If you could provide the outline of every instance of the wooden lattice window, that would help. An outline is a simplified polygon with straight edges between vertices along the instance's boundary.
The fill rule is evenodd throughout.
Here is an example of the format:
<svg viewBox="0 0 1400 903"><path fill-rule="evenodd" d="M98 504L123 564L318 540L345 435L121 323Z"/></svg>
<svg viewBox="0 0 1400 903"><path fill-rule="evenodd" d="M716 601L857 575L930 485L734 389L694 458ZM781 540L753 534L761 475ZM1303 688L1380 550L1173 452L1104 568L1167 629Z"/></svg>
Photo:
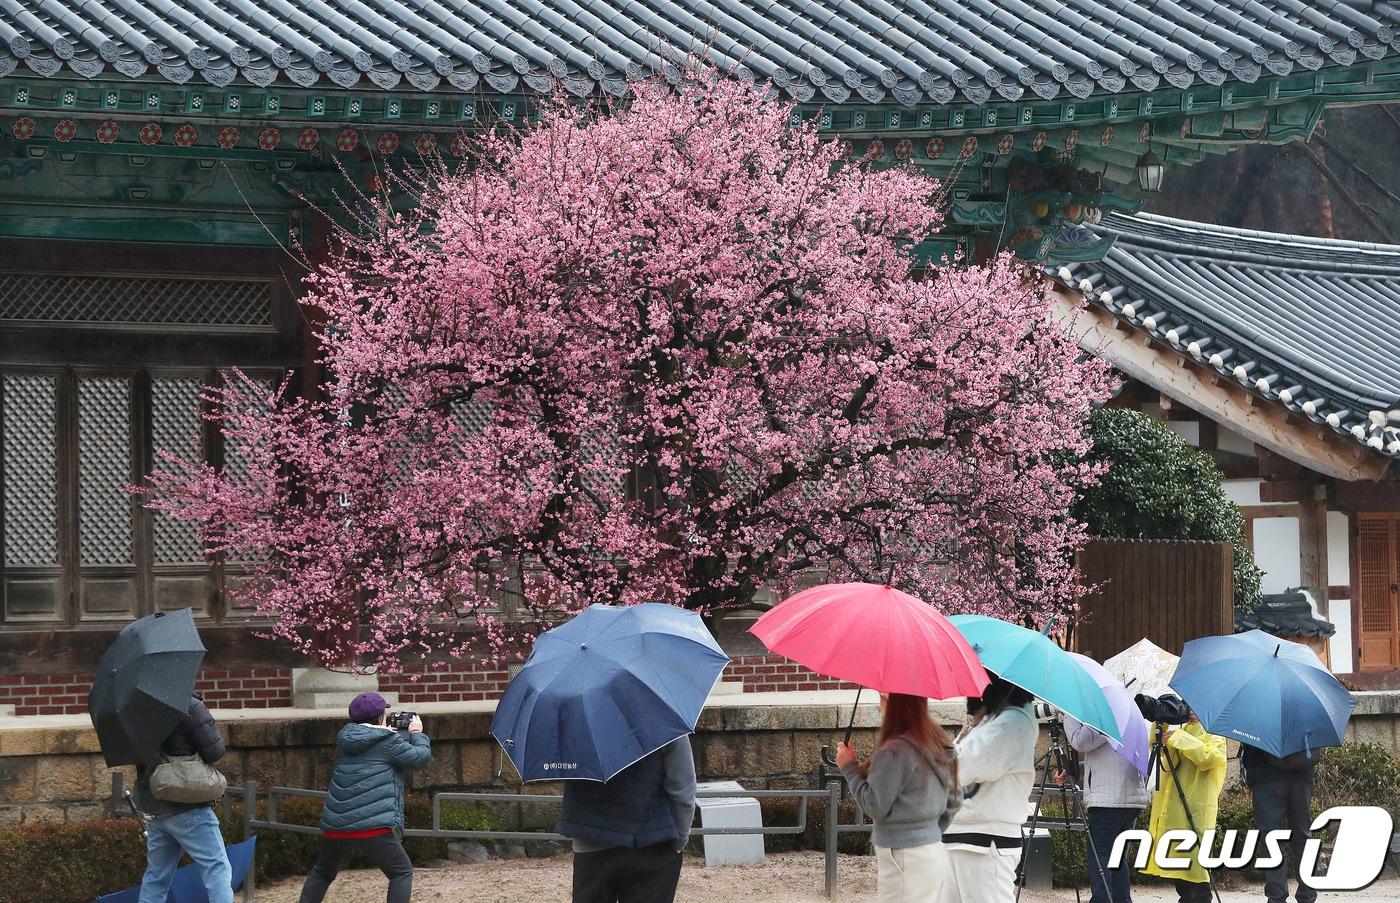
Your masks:
<svg viewBox="0 0 1400 903"><path fill-rule="evenodd" d="M1400 603L1400 515L1388 513L1361 513L1357 516L1355 545L1356 561L1357 632L1361 670L1389 670L1400 667L1400 633L1397 629L1397 607Z"/></svg>
<svg viewBox="0 0 1400 903"><path fill-rule="evenodd" d="M271 281L201 277L152 278L145 276L7 272L0 274L0 322L54 326L90 325L141 328L220 330L243 332L273 332L274 285Z"/></svg>

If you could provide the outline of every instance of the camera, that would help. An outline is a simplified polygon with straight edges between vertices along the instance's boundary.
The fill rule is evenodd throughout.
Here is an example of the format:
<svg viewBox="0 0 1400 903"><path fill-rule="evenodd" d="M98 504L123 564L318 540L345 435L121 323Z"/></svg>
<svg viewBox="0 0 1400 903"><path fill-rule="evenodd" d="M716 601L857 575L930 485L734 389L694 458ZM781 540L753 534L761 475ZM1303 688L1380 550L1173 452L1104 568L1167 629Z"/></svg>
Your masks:
<svg viewBox="0 0 1400 903"><path fill-rule="evenodd" d="M416 713L411 711L395 711L388 716L386 724L395 730L407 730L415 717L417 717Z"/></svg>
<svg viewBox="0 0 1400 903"><path fill-rule="evenodd" d="M1054 707L1048 703L1037 701L1033 704L1033 717L1038 721L1047 721L1059 717L1059 711Z"/></svg>
<svg viewBox="0 0 1400 903"><path fill-rule="evenodd" d="M1178 725L1185 724L1190 720L1191 714L1189 707L1180 697L1170 694L1154 697L1144 694L1136 694L1135 701L1144 718L1151 722L1170 725Z"/></svg>

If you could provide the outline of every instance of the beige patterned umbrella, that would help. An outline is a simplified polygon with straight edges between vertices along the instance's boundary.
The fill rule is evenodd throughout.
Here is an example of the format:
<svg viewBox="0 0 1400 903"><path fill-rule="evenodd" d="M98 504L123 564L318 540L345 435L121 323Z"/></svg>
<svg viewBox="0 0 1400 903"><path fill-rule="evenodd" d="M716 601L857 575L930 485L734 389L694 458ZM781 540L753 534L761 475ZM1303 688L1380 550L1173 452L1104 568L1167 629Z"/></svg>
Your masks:
<svg viewBox="0 0 1400 903"><path fill-rule="evenodd" d="M1173 692L1168 685L1179 662L1179 657L1170 653L1145 638L1104 662L1105 669L1124 684L1133 695L1144 693L1154 697Z"/></svg>

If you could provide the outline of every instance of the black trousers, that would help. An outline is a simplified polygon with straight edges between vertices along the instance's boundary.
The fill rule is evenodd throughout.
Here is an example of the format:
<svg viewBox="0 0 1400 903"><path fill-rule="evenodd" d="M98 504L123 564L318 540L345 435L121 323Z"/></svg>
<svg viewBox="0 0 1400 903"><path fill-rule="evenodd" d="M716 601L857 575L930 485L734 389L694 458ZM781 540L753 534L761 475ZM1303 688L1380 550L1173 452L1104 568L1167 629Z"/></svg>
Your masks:
<svg viewBox="0 0 1400 903"><path fill-rule="evenodd" d="M1299 865L1306 841L1310 838L1311 817L1309 812L1312 787L1311 781L1305 777L1271 780L1251 787L1257 828L1263 833L1273 830L1287 829L1292 832L1286 853L1285 862L1265 872L1265 893L1269 903L1285 903L1289 894L1289 877L1298 878ZM1297 903L1313 903L1318 893L1298 880L1295 896Z"/></svg>
<svg viewBox="0 0 1400 903"><path fill-rule="evenodd" d="M669 842L640 849L616 848L597 852L574 854L572 903L670 903L674 900L682 865L682 856Z"/></svg>
<svg viewBox="0 0 1400 903"><path fill-rule="evenodd" d="M1173 884L1178 894L1179 903L1209 903L1212 899L1211 885L1207 882L1192 882L1176 879Z"/></svg>
<svg viewBox="0 0 1400 903"><path fill-rule="evenodd" d="M321 903L329 887L352 852L361 852L372 866L379 868L389 879L386 903L410 903L412 885L413 865L404 849L399 831L392 831L375 837L362 839L324 838L317 858L302 888L298 903Z"/></svg>
<svg viewBox="0 0 1400 903"><path fill-rule="evenodd" d="M1088 810L1088 836L1092 847L1088 856L1089 884L1091 891L1091 903L1131 903L1132 858L1125 854L1119 868L1109 868L1108 864L1115 841L1120 834L1135 826L1141 809L1094 807Z"/></svg>

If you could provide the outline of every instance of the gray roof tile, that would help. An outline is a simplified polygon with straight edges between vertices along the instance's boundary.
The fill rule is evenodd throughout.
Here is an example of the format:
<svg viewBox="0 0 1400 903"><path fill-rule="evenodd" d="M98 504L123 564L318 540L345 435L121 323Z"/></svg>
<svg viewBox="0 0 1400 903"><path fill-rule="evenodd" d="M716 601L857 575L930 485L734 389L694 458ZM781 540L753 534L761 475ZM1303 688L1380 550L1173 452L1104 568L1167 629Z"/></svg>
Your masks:
<svg viewBox="0 0 1400 903"><path fill-rule="evenodd" d="M496 91L549 89L559 79L571 93L618 92L628 76L660 71L675 78L674 66L693 50L705 49L718 65L773 82L791 99L915 103L1018 99L1028 92L1044 99L1137 89L1256 80L1263 68L1277 75L1395 53L1400 3L1367 7L1303 0L689 0L0 0L0 75L21 68L49 78L68 70L82 77L158 75L181 84L196 77L220 86L234 81L372 88L473 89L481 78Z"/></svg>
<svg viewBox="0 0 1400 903"><path fill-rule="evenodd" d="M1400 246L1323 239L1218 226L1144 214L1110 214L1093 229L1117 240L1102 260L1061 268L1057 275L1073 288L1088 282L1087 298L1251 391L1386 456L1400 456Z"/></svg>

